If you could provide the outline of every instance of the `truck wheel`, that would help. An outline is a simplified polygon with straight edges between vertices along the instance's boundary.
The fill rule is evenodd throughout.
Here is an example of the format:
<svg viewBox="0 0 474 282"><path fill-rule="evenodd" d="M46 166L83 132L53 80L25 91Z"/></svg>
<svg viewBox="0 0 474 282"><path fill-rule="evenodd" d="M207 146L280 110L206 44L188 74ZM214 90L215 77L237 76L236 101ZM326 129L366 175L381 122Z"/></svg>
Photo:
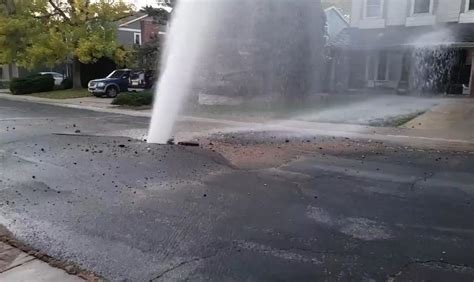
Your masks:
<svg viewBox="0 0 474 282"><path fill-rule="evenodd" d="M107 86L106 92L106 96L110 98L115 98L118 94L118 89L114 86L109 86L108 88Z"/></svg>

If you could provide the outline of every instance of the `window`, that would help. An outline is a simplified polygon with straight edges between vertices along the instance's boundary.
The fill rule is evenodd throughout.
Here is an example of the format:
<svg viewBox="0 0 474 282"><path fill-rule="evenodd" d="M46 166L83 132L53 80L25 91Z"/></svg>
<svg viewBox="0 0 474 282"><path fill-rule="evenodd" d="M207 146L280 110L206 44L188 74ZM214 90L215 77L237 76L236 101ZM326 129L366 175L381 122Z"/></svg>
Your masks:
<svg viewBox="0 0 474 282"><path fill-rule="evenodd" d="M469 0L468 3L469 1L468 6L468 10L470 11L474 10L474 0Z"/></svg>
<svg viewBox="0 0 474 282"><path fill-rule="evenodd" d="M0 65L0 80L4 79L3 78L3 66Z"/></svg>
<svg viewBox="0 0 474 282"><path fill-rule="evenodd" d="M366 5L365 16L369 18L374 17L381 17L382 15L382 0L366 0Z"/></svg>
<svg viewBox="0 0 474 282"><path fill-rule="evenodd" d="M129 71L124 71L116 70L114 71L107 76L107 78L128 78L130 73Z"/></svg>
<svg viewBox="0 0 474 282"><path fill-rule="evenodd" d="M415 0L414 3L413 13L415 14L430 13L431 0Z"/></svg>
<svg viewBox="0 0 474 282"><path fill-rule="evenodd" d="M134 33L134 44L139 45L141 45L142 42L141 37L141 33Z"/></svg>

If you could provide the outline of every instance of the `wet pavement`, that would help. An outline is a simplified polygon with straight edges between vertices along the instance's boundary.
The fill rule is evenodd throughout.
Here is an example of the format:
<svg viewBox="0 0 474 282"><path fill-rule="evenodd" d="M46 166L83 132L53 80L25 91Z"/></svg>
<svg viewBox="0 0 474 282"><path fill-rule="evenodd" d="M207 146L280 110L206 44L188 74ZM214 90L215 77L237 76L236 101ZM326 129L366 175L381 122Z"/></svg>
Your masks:
<svg viewBox="0 0 474 282"><path fill-rule="evenodd" d="M217 134L200 139L201 147L192 147L146 144L143 140L117 136L124 132L144 131L149 119L27 103L0 100L0 223L9 228L20 240L56 258L73 262L110 280L235 280L239 281L284 280L298 281L317 280L390 280L473 281L474 274L474 155L470 149L453 151L415 148L385 142L271 131L254 133L246 132Z"/></svg>

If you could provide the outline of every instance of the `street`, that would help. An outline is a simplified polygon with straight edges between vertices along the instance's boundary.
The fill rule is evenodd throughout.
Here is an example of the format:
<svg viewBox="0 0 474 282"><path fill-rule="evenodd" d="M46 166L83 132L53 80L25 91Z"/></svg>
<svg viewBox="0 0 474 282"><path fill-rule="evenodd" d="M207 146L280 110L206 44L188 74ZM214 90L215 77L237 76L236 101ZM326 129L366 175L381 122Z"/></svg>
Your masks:
<svg viewBox="0 0 474 282"><path fill-rule="evenodd" d="M200 147L146 144L142 139L150 118L129 116L0 99L0 224L6 227L22 242L55 258L72 262L108 280L119 281L181 280L244 281L349 281L474 281L474 157L472 143L455 147L423 148L420 140L415 147L383 138L371 140L363 138L325 135L296 130L292 132L274 128L218 132L199 138ZM187 128L184 123L177 127L186 132L197 131L197 124ZM216 123L199 123L202 128L210 129L216 127Z"/></svg>

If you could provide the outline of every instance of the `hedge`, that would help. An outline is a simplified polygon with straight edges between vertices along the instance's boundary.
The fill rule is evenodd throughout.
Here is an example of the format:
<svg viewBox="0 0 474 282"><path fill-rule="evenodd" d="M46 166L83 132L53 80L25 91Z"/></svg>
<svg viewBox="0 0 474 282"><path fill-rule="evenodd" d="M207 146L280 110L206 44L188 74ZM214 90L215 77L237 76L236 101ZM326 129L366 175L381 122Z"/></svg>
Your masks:
<svg viewBox="0 0 474 282"><path fill-rule="evenodd" d="M151 105L153 102L153 96L154 98L153 92L149 91L142 91L144 92L130 93L122 93L117 96L112 102L113 105L130 106L142 106Z"/></svg>
<svg viewBox="0 0 474 282"><path fill-rule="evenodd" d="M69 89L73 88L73 83L72 79L68 78L66 78L61 82L60 89Z"/></svg>
<svg viewBox="0 0 474 282"><path fill-rule="evenodd" d="M54 88L54 78L50 75L35 75L22 78L14 78L10 83L10 90L12 94L17 95L28 94L42 92L52 91Z"/></svg>

